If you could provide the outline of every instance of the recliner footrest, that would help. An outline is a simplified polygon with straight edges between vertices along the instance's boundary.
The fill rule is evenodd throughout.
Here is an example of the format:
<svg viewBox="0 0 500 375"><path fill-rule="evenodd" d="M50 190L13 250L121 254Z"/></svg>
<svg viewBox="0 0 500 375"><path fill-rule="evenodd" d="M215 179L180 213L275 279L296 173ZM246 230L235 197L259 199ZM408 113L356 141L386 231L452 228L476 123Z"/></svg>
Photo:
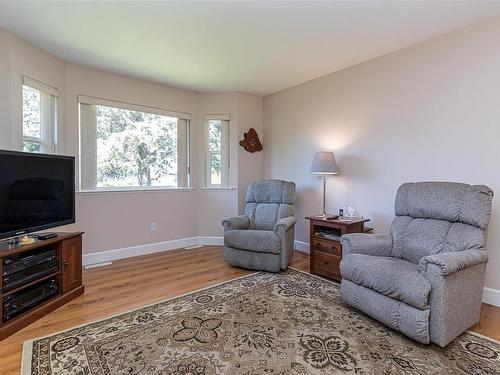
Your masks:
<svg viewBox="0 0 500 375"><path fill-rule="evenodd" d="M344 302L356 308L393 329L399 331L417 341L426 344L430 343L429 324L430 308L424 309L418 309L405 303L383 295L366 287L356 284L343 278L341 285L341 297Z"/></svg>
<svg viewBox="0 0 500 375"><path fill-rule="evenodd" d="M224 260L232 266L261 271L272 272L280 272L281 268L280 254L262 253L225 247L224 250Z"/></svg>

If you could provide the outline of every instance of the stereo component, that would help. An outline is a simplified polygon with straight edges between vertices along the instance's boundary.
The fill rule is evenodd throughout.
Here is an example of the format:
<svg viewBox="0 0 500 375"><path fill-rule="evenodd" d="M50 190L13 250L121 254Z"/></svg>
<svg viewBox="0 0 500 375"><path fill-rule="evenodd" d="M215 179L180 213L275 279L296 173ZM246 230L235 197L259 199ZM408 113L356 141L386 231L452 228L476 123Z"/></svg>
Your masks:
<svg viewBox="0 0 500 375"><path fill-rule="evenodd" d="M15 317L28 309L40 304L44 301L53 296L58 294L59 290L56 278L34 285L34 286L26 289L6 296L4 297L2 302L3 306L3 322L7 321Z"/></svg>
<svg viewBox="0 0 500 375"><path fill-rule="evenodd" d="M57 272L59 267L56 250L49 249L38 252L32 252L24 254L17 254L3 259L2 282L2 288L3 292L7 292L50 274Z"/></svg>

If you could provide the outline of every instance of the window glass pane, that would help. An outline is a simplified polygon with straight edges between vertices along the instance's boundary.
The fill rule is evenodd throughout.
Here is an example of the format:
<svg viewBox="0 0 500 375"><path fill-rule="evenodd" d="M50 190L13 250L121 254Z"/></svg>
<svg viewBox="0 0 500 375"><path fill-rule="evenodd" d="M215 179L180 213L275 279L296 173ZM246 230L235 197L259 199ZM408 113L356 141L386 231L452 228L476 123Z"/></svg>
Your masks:
<svg viewBox="0 0 500 375"><path fill-rule="evenodd" d="M215 185L220 185L221 183L221 155L219 154L211 154L210 157L210 184Z"/></svg>
<svg viewBox="0 0 500 375"><path fill-rule="evenodd" d="M221 150L221 141L222 137L221 130L221 121L219 120L209 120L208 138L209 146L209 152L220 152Z"/></svg>
<svg viewBox="0 0 500 375"><path fill-rule="evenodd" d="M114 187L155 186L176 187L178 183L177 178L178 169L177 148L177 118L149 113L121 109L103 106L96 106L97 118L97 188Z"/></svg>
<svg viewBox="0 0 500 375"><path fill-rule="evenodd" d="M29 141L23 141L23 151L26 152L31 152L40 153L41 151L41 143Z"/></svg>
<svg viewBox="0 0 500 375"><path fill-rule="evenodd" d="M31 88L27 86L23 86L23 136L27 136L37 138L41 138L41 95L40 91Z"/></svg>
<svg viewBox="0 0 500 375"><path fill-rule="evenodd" d="M229 120L224 119L226 116L222 114L220 119L214 118L214 115L206 115L205 120L206 170L205 175L206 180L205 182L207 186L227 187L230 183L229 158Z"/></svg>

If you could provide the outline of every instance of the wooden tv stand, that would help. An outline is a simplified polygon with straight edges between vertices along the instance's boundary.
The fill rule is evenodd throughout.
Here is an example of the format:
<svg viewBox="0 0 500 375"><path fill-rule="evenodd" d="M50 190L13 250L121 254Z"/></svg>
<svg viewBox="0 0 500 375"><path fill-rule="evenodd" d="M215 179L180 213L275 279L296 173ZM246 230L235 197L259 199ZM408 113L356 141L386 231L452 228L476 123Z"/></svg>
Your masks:
<svg viewBox="0 0 500 375"><path fill-rule="evenodd" d="M3 269L4 259L16 254L41 249L55 249L58 262L58 267L57 271L9 291L5 292L2 284L3 278L0 276L0 341L79 296L84 293L84 287L82 283L82 236L83 232L76 232L74 233L58 233L57 237L46 240L37 240L35 243L27 245L10 245L6 242L0 244L0 275L3 275ZM55 295L50 297L38 305L33 307L4 322L3 306L4 298L11 294L21 292L37 285L37 283L52 279L56 280L58 291Z"/></svg>

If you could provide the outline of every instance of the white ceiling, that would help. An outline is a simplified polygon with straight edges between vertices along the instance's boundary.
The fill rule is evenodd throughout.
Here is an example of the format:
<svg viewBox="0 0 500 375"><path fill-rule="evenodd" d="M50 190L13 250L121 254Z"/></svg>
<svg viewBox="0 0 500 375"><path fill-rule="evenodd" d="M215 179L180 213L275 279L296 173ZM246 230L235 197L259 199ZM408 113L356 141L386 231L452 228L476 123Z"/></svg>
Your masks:
<svg viewBox="0 0 500 375"><path fill-rule="evenodd" d="M445 2L398 1L302 2L148 2L141 1L113 2L68 1L64 2L37 1L33 2L1 1L0 6L0 26L65 60L197 91L238 91L266 95L373 58L479 21L500 14L500 1L490 2L467 1Z"/></svg>

